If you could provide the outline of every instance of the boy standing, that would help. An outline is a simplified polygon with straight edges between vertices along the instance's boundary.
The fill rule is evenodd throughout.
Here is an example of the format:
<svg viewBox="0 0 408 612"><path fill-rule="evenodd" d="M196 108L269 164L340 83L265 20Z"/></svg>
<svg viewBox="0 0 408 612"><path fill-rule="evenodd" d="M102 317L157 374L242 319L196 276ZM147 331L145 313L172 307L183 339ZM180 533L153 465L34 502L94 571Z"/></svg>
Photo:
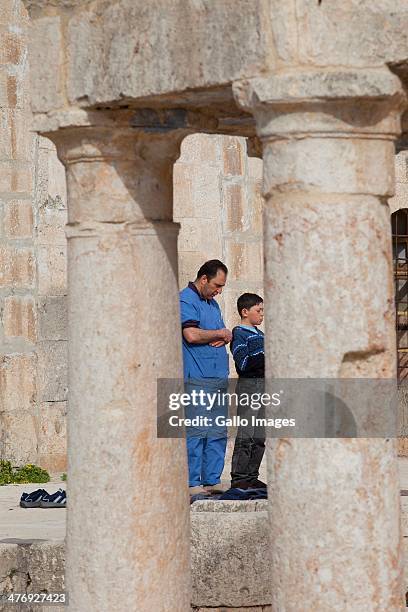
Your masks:
<svg viewBox="0 0 408 612"><path fill-rule="evenodd" d="M258 379L264 379L265 366L264 353L264 333L256 327L262 323L264 313L263 300L259 295L252 293L244 293L237 299L237 308L242 322L232 330L233 337L230 348L233 356L237 373L239 377L236 390L238 395L263 392L263 386ZM238 401L238 415L249 420L248 426L238 428L232 459L231 478L231 487L244 489L253 488L266 488L266 484L258 479L260 465L265 451L265 437L263 431L258 427L251 426L251 408L247 406L241 406Z"/></svg>

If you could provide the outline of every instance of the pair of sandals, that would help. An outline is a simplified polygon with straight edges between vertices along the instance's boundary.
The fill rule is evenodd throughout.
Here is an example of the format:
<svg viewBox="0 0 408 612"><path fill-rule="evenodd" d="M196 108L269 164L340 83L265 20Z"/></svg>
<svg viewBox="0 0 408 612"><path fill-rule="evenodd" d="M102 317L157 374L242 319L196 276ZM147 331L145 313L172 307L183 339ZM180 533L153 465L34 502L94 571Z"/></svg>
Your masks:
<svg viewBox="0 0 408 612"><path fill-rule="evenodd" d="M20 500L20 506L24 508L53 508L66 507L66 491L60 488L57 492L50 494L45 489L38 489L30 493L22 493Z"/></svg>

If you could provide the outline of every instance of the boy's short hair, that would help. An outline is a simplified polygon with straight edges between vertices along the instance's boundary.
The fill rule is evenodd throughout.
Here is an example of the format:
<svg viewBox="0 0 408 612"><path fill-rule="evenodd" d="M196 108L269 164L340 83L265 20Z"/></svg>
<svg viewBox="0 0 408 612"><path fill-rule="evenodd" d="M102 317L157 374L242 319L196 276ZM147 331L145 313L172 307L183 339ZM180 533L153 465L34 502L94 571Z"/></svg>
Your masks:
<svg viewBox="0 0 408 612"><path fill-rule="evenodd" d="M243 308L248 309L263 302L263 298L256 294L252 293L244 293L238 298L237 303L237 307L239 315L242 316L242 312Z"/></svg>
<svg viewBox="0 0 408 612"><path fill-rule="evenodd" d="M216 276L219 269L221 269L227 276L228 270L225 264L219 260L215 259L214 260L210 260L204 263L200 268L197 273L196 280L205 275L209 281Z"/></svg>

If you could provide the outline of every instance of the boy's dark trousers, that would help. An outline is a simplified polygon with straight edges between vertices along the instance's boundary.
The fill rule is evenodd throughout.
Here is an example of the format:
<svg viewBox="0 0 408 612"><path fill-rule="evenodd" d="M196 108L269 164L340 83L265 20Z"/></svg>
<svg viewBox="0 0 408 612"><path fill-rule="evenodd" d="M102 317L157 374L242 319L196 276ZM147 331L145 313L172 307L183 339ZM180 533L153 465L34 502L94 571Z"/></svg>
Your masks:
<svg viewBox="0 0 408 612"><path fill-rule="evenodd" d="M257 410L253 409L245 403L238 400L237 415L240 417L248 420L248 425L238 427L232 459L231 474L231 487L240 483L250 483L258 479L260 466L265 450L265 432L264 427L252 424L252 417L261 418L265 418L265 410L263 406ZM237 384L236 391L238 398L242 394L251 396L253 393L262 394L264 390L264 379L250 379L240 378Z"/></svg>

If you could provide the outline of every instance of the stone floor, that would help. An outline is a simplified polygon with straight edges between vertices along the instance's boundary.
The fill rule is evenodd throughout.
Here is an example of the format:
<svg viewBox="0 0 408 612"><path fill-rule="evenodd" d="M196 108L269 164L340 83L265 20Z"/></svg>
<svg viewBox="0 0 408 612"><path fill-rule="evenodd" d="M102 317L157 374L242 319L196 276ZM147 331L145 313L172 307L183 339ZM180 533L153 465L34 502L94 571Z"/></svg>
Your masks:
<svg viewBox="0 0 408 612"><path fill-rule="evenodd" d="M42 509L38 508L24 509L19 507L19 499L23 491L32 491L41 487L52 493L61 487L66 489L66 484L57 475L51 482L44 485L30 484L0 486L0 543L11 543L15 540L62 540L65 536L66 509ZM408 490L408 457L399 459L401 489ZM408 496L403 496L401 500L404 538L408 538ZM228 483L228 475L223 473L223 482ZM264 476L264 469L261 474Z"/></svg>
<svg viewBox="0 0 408 612"><path fill-rule="evenodd" d="M264 603L270 600L268 594L259 591L259 584L251 582L254 563L258 570L263 567L268 551L261 548L266 546L267 502L214 502L198 502L191 508L193 573L199 575L194 563L194 551L199 549L199 567L206 552L209 564L214 557L214 545L218 546L216 551L219 564L224 570L224 579L220 581L220 566L208 593L200 581L194 583L192 607L194 611L207 612L209 604L214 612L230 610L265 612L272 608ZM0 564L2 571L0 586L4 591L38 591L45 588L55 591L63 590L65 555L64 546L66 515L66 509L24 509L19 507L19 500L22 492L42 487L51 493L67 484L57 477L45 485L11 485L0 487ZM245 576L251 596L238 601L234 599L237 589L231 587L231 548L236 552L233 563L240 563L249 569ZM408 559L408 495L401 497L402 521L405 554ZM399 459L401 489L408 490L408 458ZM249 546L237 545L237 536L244 533ZM405 563L404 581L408 588L408 563ZM227 607L218 608L220 602L230 601ZM21 582L26 575L30 577L30 584ZM7 612L6 608L0 604L0 612ZM36 612L48 612L44 607ZM219 535L213 538L218 527ZM244 580L241 574L240 583ZM263 561L256 557L257 553ZM20 572L15 572L17 566Z"/></svg>

